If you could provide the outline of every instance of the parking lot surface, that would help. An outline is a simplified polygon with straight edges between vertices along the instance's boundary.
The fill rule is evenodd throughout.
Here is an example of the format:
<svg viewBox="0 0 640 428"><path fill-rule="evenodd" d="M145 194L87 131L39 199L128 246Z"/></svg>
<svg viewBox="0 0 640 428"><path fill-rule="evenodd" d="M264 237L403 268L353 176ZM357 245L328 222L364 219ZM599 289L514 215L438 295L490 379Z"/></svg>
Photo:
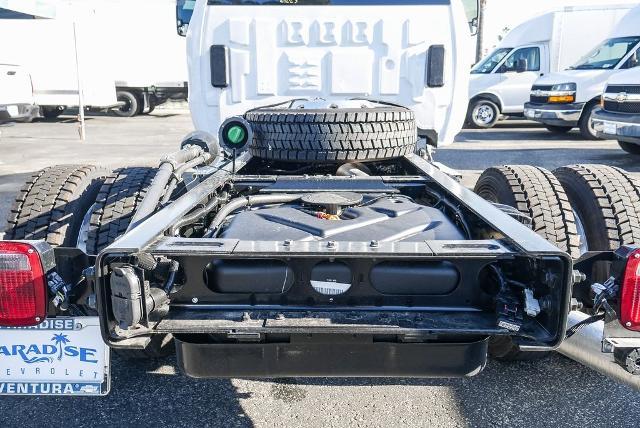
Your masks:
<svg viewBox="0 0 640 428"><path fill-rule="evenodd" d="M127 361L114 357L112 361L112 393L104 398L0 397L0 427L63 426L242 426L384 427L395 426L454 427L525 426L529 427L592 426L637 427L640 419L640 395L558 354L543 361L506 364L490 361L485 371L473 379L375 379L193 380L176 373L174 358L152 361ZM114 167L126 165L154 165L163 154L178 148L181 139L192 127L188 113L183 111L163 111L157 114L130 119L96 116L87 120L87 142L79 143L76 124L70 115L55 121L0 127L0 225L4 224L11 201L26 175L48 165L60 163L90 163ZM436 160L463 172L463 183L471 187L482 170L492 165L511 164L532 164L552 169L562 165L578 163L603 163L640 173L640 162L624 152L612 141L585 142L575 132L559 138L526 122L504 123L491 131L464 131L452 147L437 150Z"/></svg>

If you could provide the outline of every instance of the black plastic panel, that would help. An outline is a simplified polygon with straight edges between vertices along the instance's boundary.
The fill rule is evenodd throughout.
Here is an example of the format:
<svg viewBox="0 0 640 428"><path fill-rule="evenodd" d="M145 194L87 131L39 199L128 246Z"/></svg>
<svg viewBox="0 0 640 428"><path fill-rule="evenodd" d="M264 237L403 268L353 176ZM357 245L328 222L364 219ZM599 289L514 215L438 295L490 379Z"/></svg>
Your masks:
<svg viewBox="0 0 640 428"><path fill-rule="evenodd" d="M281 294L287 292L294 282L294 274L292 270L285 262L276 260L262 260L258 259L250 260L241 259L237 260L216 260L207 267L207 286L217 293L248 293Z"/></svg>
<svg viewBox="0 0 640 428"><path fill-rule="evenodd" d="M427 87L443 87L445 83L444 78L445 49L443 45L433 45L429 47L427 63Z"/></svg>
<svg viewBox="0 0 640 428"><path fill-rule="evenodd" d="M228 55L228 47L221 45L212 45L210 49L211 80L212 86L218 88L224 88L229 86L229 78Z"/></svg>
<svg viewBox="0 0 640 428"><path fill-rule="evenodd" d="M487 357L487 340L465 343L399 343L343 341L333 336L329 342L296 342L294 337L290 343L232 344L199 343L176 337L178 365L186 375L197 378L255 377L260 378L291 377L459 377L476 375L484 369Z"/></svg>
<svg viewBox="0 0 640 428"><path fill-rule="evenodd" d="M398 262L383 262L373 267L370 273L370 280L373 288L384 294L395 295L442 295L450 293L455 290L460 280L459 274L454 265L448 262Z"/></svg>

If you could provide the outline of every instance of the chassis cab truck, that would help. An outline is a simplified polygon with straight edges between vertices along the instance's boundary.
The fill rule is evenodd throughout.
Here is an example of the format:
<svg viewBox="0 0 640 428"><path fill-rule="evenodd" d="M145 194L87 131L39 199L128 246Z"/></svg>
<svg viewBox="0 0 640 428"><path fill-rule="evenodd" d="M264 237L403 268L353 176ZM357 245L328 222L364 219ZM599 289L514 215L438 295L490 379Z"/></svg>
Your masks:
<svg viewBox="0 0 640 428"><path fill-rule="evenodd" d="M599 108L600 99L608 79L619 72L639 66L640 30L640 5L630 11L620 22L608 38L593 49L573 66L565 71L541 77L533 85L529 102L525 106L525 116L529 119L542 123L553 133L566 133L577 126L581 134L585 139L593 140L598 138L597 132L594 128L592 120L594 112Z"/></svg>
<svg viewBox="0 0 640 428"><path fill-rule="evenodd" d="M592 125L599 138L618 140L620 147L628 153L635 155L640 154L640 68L637 67L614 75L608 81L601 99L600 108L593 113Z"/></svg>
<svg viewBox="0 0 640 428"><path fill-rule="evenodd" d="M569 7L538 16L527 21L515 28L502 40L495 50L475 66L471 72L469 96L470 101L466 121L467 126L483 129L492 127L502 116L523 116L524 104L528 101L533 83L542 76L561 71L572 65L608 36L632 6L614 5L613 6Z"/></svg>
<svg viewBox="0 0 640 428"><path fill-rule="evenodd" d="M436 377L474 376L484 369L488 356L508 360L542 356L564 344L568 330L578 349L562 351L636 388L640 283L634 245L640 238L640 189L633 177L621 170L597 165L565 167L553 172L530 166L504 166L485 170L474 192L465 188L431 161L423 142L440 145L449 142L462 125L466 108L469 27L461 2L440 0L251 2L197 0L188 29L190 105L197 131L185 137L177 151L164 157L157 168L131 167L110 171L88 165L54 166L34 174L18 195L0 252L0 325L13 328L0 330L0 393L105 394L109 388L109 352L148 359L176 352L179 370L191 377L385 376ZM23 367L36 362L47 369L40 378L33 372ZM604 202L596 196L603 192L612 196ZM586 326L600 333L585 336ZM608 339L607 354L598 347ZM74 376L61 377L68 367Z"/></svg>

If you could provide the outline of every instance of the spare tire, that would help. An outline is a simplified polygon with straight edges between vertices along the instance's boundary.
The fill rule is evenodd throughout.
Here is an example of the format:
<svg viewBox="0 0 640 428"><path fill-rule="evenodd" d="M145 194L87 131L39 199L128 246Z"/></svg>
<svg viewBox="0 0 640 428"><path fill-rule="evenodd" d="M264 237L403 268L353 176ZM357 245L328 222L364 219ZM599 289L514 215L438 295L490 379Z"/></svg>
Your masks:
<svg viewBox="0 0 640 428"><path fill-rule="evenodd" d="M417 140L417 130L413 111L406 108L391 106L376 108L344 109L282 109L270 108L258 109L246 113L245 118L251 124L254 134L254 140L250 148L251 154L259 158L291 162L340 163L347 161L366 161L381 160L400 157L415 152Z"/></svg>

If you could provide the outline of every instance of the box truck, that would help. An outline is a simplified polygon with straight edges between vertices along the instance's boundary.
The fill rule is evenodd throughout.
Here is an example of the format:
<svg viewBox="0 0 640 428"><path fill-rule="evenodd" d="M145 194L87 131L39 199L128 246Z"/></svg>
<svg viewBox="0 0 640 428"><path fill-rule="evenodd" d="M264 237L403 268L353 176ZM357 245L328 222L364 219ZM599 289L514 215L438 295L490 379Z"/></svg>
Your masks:
<svg viewBox="0 0 640 428"><path fill-rule="evenodd" d="M0 63L20 65L31 81L33 102L40 107L41 114L47 117L54 117L62 113L64 107L79 107L82 95L83 105L99 108L109 108L117 105L115 94L114 79L104 67L104 52L109 52L110 47L105 39L95 36L95 30L100 24L99 19L90 7L75 7L71 10L66 3L55 4L50 2L50 7L44 7L45 2L19 4L15 2L9 2L2 7L0 17Z"/></svg>
<svg viewBox="0 0 640 428"><path fill-rule="evenodd" d="M544 124L551 132L564 133L578 126L584 139L597 139L598 135L591 119L595 110L599 108L600 98L608 79L621 71L639 66L638 51L640 44L640 5L630 11L619 23L605 41L599 44L569 69L562 72L549 74L537 80L531 90L530 102L525 105L525 114L527 118ZM601 24L597 23L589 28L591 30Z"/></svg>
<svg viewBox="0 0 640 428"><path fill-rule="evenodd" d="M0 16L0 38L13 41L0 47L0 61L22 64L31 73L34 84L34 94L44 116L58 116L66 107L78 105L78 73L80 73L85 105L97 108L112 108L116 115L130 117L143 113L150 113L157 106L172 98L187 99L187 68L185 39L175 33L175 2L171 0L99 0L56 2L52 0L43 0L32 4L5 0L0 0L0 7L4 6L5 14ZM126 26L126 31L114 31L114 24ZM16 38L14 34L22 34L26 37ZM134 19L138 16L145 16L145 19Z"/></svg>
<svg viewBox="0 0 640 428"><path fill-rule="evenodd" d="M615 74L609 78L601 100L600 108L593 113L592 126L596 132L598 137L618 140L620 147L629 154L640 155L640 67L637 67Z"/></svg>
<svg viewBox="0 0 640 428"><path fill-rule="evenodd" d="M611 6L568 7L533 18L512 30L494 51L472 69L469 94L470 98L466 124L474 128L489 128L495 125L501 116L521 116L535 80L550 73L560 71L572 65L595 45L605 39L632 7L628 5Z"/></svg>

